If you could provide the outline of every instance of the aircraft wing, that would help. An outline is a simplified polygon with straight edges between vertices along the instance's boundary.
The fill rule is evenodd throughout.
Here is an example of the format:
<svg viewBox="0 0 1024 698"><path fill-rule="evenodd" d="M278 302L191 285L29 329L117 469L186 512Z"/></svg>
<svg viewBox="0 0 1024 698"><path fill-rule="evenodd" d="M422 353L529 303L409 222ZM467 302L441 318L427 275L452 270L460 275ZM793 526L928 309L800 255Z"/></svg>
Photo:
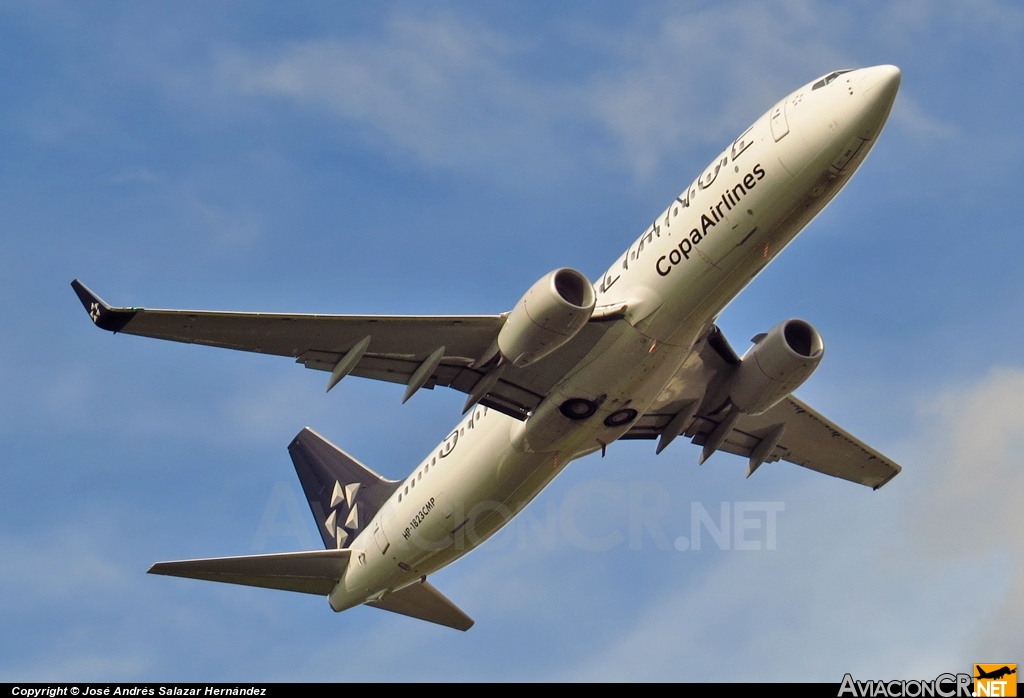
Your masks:
<svg viewBox="0 0 1024 698"><path fill-rule="evenodd" d="M493 348L505 315L458 316L386 316L228 312L111 307L77 279L71 284L95 324L101 329L180 342L292 357L307 368L333 372L349 357L356 361L345 373L361 377L409 385L420 367L428 363L443 346L442 354L434 367L428 365L419 387L447 386L468 394L487 373L473 366ZM551 387L597 343L610 323L594 321L564 347L524 369L507 366L498 381L479 402L522 420L538 405Z"/></svg>
<svg viewBox="0 0 1024 698"><path fill-rule="evenodd" d="M901 472L901 467L858 439L795 397L789 396L761 415L742 415L719 449L751 459L749 474L761 464L784 460L822 473L877 489ZM649 411L640 417L623 439L652 439L660 437L675 416L689 404L701 405L680 431L695 444L704 445L711 433L723 420L724 415L707 413L704 396L713 393L728 376L731 369L740 360L715 326ZM756 453L762 442L768 453Z"/></svg>

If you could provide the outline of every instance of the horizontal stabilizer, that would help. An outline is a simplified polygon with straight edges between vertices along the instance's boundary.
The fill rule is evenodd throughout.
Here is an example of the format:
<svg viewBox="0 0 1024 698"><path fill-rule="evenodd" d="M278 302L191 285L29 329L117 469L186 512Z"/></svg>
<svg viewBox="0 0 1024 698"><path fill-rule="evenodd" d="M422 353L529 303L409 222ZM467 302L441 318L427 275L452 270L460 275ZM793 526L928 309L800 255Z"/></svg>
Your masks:
<svg viewBox="0 0 1024 698"><path fill-rule="evenodd" d="M467 630L475 624L473 620L424 579L387 595L378 601L368 603L367 605L463 631Z"/></svg>
<svg viewBox="0 0 1024 698"><path fill-rule="evenodd" d="M327 596L332 591L344 573L350 557L351 550L327 550L202 559L156 563L149 569L149 573L268 588Z"/></svg>

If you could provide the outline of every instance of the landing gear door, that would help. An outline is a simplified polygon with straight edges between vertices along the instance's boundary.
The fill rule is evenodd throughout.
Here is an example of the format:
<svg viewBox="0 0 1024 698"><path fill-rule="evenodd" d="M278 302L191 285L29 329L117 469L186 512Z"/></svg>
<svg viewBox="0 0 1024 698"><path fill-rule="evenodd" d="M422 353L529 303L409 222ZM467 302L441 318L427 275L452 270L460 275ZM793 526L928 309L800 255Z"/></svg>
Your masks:
<svg viewBox="0 0 1024 698"><path fill-rule="evenodd" d="M770 111L770 126L773 137L776 143L789 133L789 128L786 113L786 104L787 100L782 100Z"/></svg>
<svg viewBox="0 0 1024 698"><path fill-rule="evenodd" d="M390 544L382 527L379 519L374 522L373 529L373 536L376 543L382 554L386 553Z"/></svg>

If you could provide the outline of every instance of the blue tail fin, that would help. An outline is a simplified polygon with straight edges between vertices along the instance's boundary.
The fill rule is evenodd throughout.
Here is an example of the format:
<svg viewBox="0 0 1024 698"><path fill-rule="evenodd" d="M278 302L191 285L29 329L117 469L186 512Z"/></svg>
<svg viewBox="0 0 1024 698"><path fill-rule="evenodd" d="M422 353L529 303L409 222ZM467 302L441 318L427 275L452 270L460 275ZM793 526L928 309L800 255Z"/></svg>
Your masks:
<svg viewBox="0 0 1024 698"><path fill-rule="evenodd" d="M385 479L366 467L310 429L305 427L289 445L288 450L326 548L346 549L398 487L400 482Z"/></svg>

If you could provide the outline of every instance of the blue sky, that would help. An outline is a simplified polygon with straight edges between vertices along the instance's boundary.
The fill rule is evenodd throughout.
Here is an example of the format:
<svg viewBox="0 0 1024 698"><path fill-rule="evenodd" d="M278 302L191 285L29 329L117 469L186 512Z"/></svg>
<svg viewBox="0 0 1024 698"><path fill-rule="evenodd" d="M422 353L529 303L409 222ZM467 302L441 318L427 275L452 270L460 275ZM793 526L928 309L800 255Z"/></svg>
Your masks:
<svg viewBox="0 0 1024 698"><path fill-rule="evenodd" d="M0 281L8 319L0 340L0 680L579 680L667 680L909 678L1024 658L1024 518L1019 511L1024 435L1022 156L1024 13L1012 2L793 3L766 3L351 4L187 3L6 3L0 10ZM743 460L722 454L697 468L698 448L680 442L655 459L651 443L624 443L571 465L506 531L431 580L478 621L467 635L363 607L337 616L320 598L144 575L154 560L311 548L316 536L284 447L307 424L389 477L403 477L459 417L460 394L424 391L401 407L401 387L350 379L325 396L325 376L280 359L112 335L93 329L68 284L77 276L115 305L354 313L497 313L508 309L539 276L563 265L596 277L725 144L787 92L829 70L881 63L900 65L904 83L889 123L871 157L841 195L725 312L719 322L737 348L786 317L805 317L821 330L829 350L821 367L798 395L903 465L904 473L878 493L788 466L767 466L745 481ZM696 505L717 516L722 502L779 502L776 550L675 550ZM654 508L663 537L635 527L637 507Z"/></svg>

